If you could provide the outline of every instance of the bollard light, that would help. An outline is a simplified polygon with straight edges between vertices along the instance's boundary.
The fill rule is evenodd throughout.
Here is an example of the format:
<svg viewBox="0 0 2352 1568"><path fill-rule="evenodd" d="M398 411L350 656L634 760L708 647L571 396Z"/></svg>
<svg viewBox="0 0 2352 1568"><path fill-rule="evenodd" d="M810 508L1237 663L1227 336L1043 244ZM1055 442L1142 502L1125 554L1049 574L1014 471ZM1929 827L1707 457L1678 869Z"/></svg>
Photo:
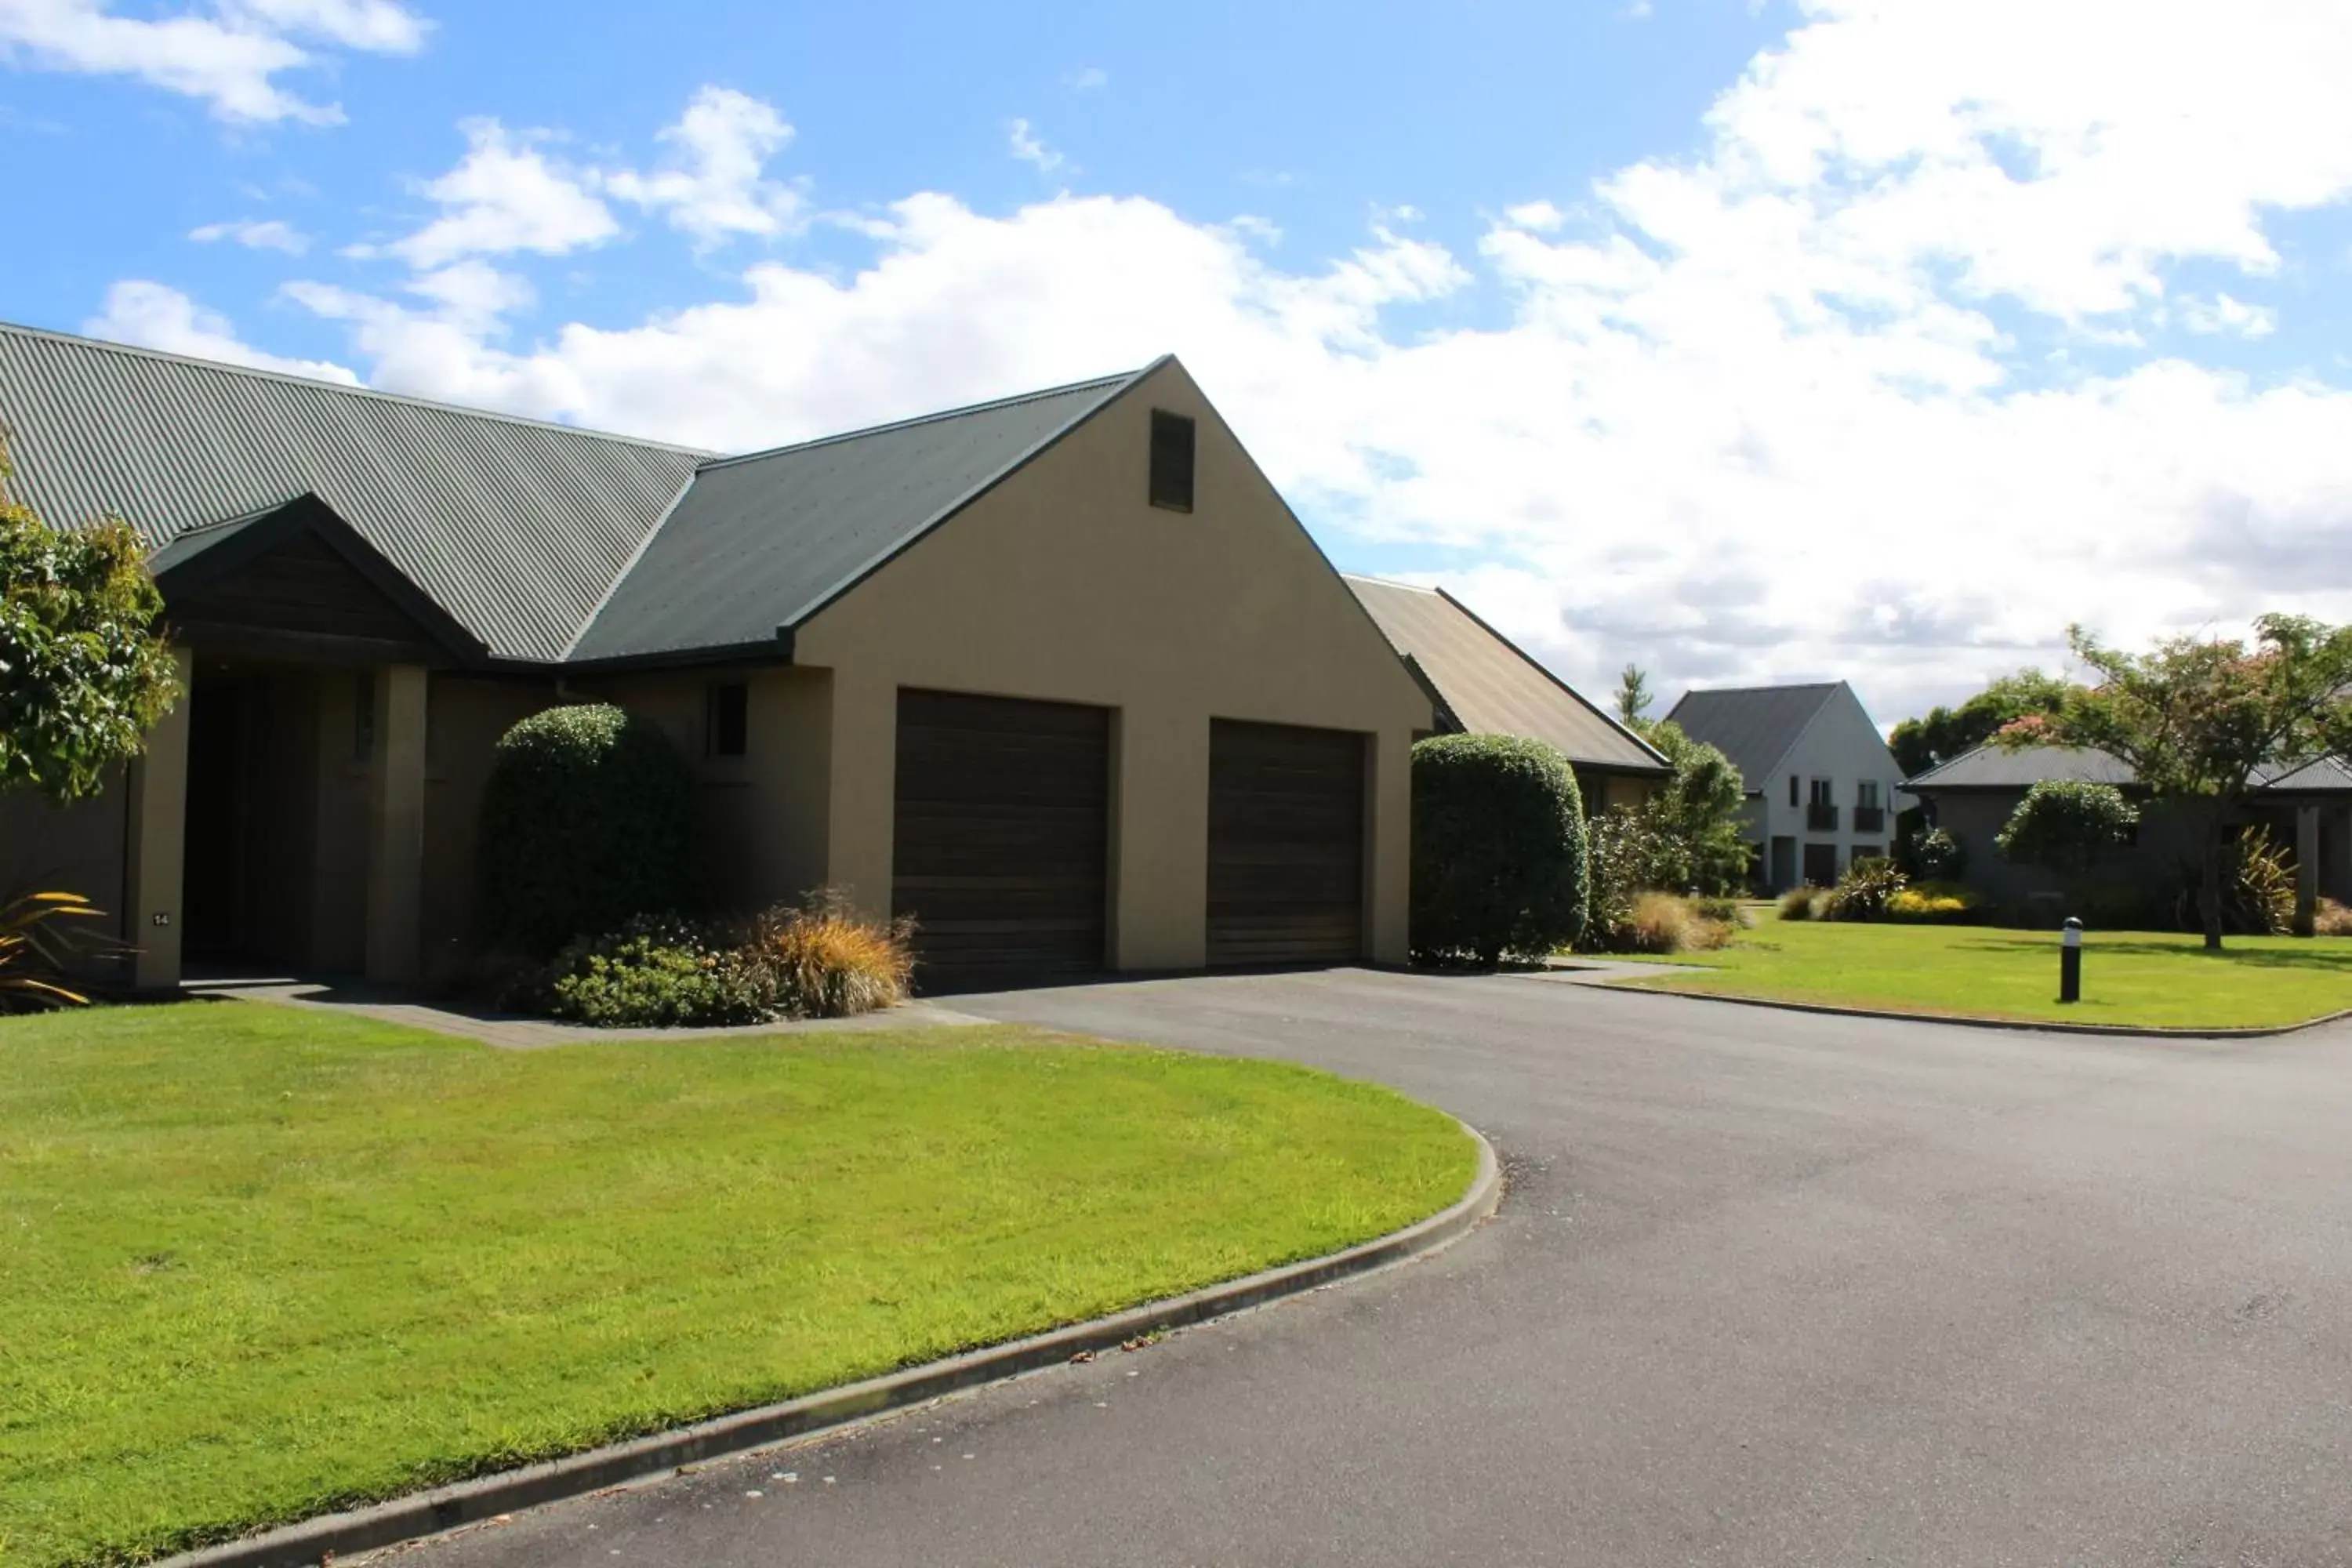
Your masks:
<svg viewBox="0 0 2352 1568"><path fill-rule="evenodd" d="M2082 946L2084 930L2081 919L2070 916L2064 922L2062 947L2060 1003L2074 1003L2079 1001L2081 990Z"/></svg>

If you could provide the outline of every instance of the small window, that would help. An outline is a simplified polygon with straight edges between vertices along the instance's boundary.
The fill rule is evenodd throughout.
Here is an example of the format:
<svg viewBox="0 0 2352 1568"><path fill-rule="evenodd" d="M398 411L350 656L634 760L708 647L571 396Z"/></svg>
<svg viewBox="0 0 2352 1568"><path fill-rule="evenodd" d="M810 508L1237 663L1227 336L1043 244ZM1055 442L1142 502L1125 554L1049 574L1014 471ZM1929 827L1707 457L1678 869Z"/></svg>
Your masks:
<svg viewBox="0 0 2352 1568"><path fill-rule="evenodd" d="M706 754L717 757L740 757L748 752L748 685L742 682L720 682L710 685L707 694Z"/></svg>
<svg viewBox="0 0 2352 1568"><path fill-rule="evenodd" d="M1879 782L1873 780L1859 781L1857 787L1857 806L1865 809L1876 809L1879 805Z"/></svg>
<svg viewBox="0 0 2352 1568"><path fill-rule="evenodd" d="M1791 774L1789 778L1789 805L1794 806L1801 804L1800 789L1801 784L1799 775Z"/></svg>
<svg viewBox="0 0 2352 1568"><path fill-rule="evenodd" d="M373 670L362 670L354 677L353 694L352 761L363 765L372 762L375 737L375 679Z"/></svg>
<svg viewBox="0 0 2352 1568"><path fill-rule="evenodd" d="M1829 805L1833 804L1832 782L1825 779L1812 779L1811 783L1811 804L1817 805Z"/></svg>
<svg viewBox="0 0 2352 1568"><path fill-rule="evenodd" d="M1150 500L1152 506L1187 512L1194 509L1195 422L1191 418L1155 408L1151 416L1150 466Z"/></svg>

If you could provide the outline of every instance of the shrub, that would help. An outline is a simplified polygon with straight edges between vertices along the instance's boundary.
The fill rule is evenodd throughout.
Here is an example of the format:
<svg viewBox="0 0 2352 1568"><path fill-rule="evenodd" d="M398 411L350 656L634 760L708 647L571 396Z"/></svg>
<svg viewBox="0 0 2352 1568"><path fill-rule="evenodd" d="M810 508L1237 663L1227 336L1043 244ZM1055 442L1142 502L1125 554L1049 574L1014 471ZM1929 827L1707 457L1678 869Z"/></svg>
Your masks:
<svg viewBox="0 0 2352 1568"><path fill-rule="evenodd" d="M2138 812L2115 785L2074 780L2044 780L2032 785L1994 840L2004 858L2013 862L2042 866L2064 879L2087 871L2108 852L2127 843L2138 824Z"/></svg>
<svg viewBox="0 0 2352 1568"><path fill-rule="evenodd" d="M1662 869L1673 857L1653 816L1620 805L1588 821L1589 904L1584 936L1579 945L1590 952L1633 952L1631 931L1635 903L1642 892L1661 888Z"/></svg>
<svg viewBox="0 0 2352 1568"><path fill-rule="evenodd" d="M1921 830L1910 840L1913 863L1919 881L1957 882L1965 875L1968 859L1966 845L1946 828L1929 827Z"/></svg>
<svg viewBox="0 0 2352 1568"><path fill-rule="evenodd" d="M1973 890L1949 882L1922 881L1903 889L1887 900L1884 917L1890 921L1917 923L1961 923L1982 913L1982 902Z"/></svg>
<svg viewBox="0 0 2352 1568"><path fill-rule="evenodd" d="M887 1008L905 999L909 990L914 964L910 946L915 923L908 918L886 922L860 917L839 890L824 889L797 907L779 906L753 918L745 931L741 952L774 1010L792 1016L843 1016Z"/></svg>
<svg viewBox="0 0 2352 1568"><path fill-rule="evenodd" d="M1738 931L1736 905L1733 919L1719 918L1708 910L1709 904L1730 904L1729 900L1695 900L1660 891L1647 891L1636 897L1627 922L1606 951L1664 954L1718 949L1729 945Z"/></svg>
<svg viewBox="0 0 2352 1568"><path fill-rule="evenodd" d="M2221 872L2221 925L2229 934L2283 934L2291 930L2295 900L2295 873L2288 851L2260 826L2247 827L2225 848ZM2198 867L2182 868L2166 911L2179 930L2195 931L2204 930L2200 896L2200 874Z"/></svg>
<svg viewBox="0 0 2352 1568"><path fill-rule="evenodd" d="M1777 904L1778 918L1784 921L1807 921L1814 918L1817 890L1809 887L1797 887L1780 895Z"/></svg>
<svg viewBox="0 0 2352 1568"><path fill-rule="evenodd" d="M1843 921L1871 921L1885 918L1891 900L1906 889L1907 879L1885 857L1854 859L1835 887L1822 895L1815 918Z"/></svg>
<svg viewBox="0 0 2352 1568"><path fill-rule="evenodd" d="M1702 897L1692 901L1692 907L1701 918L1738 930L1752 926L1753 919L1748 910L1738 900L1727 897Z"/></svg>
<svg viewBox="0 0 2352 1568"><path fill-rule="evenodd" d="M2319 901L2315 921L2315 934L2322 936L2352 937L2352 908L2332 899L2323 898Z"/></svg>
<svg viewBox="0 0 2352 1568"><path fill-rule="evenodd" d="M1577 943L1586 929L1589 891L1586 832L1577 786L1564 757L1541 742L1509 736L1451 734L1422 741L1412 750L1412 948L1417 960L1496 963L1507 953L1538 958Z"/></svg>
<svg viewBox="0 0 2352 1568"><path fill-rule="evenodd" d="M712 945L696 927L673 916L635 917L603 937L572 944L548 967L544 1007L554 1017L600 1026L702 1026L757 1024L774 1016L763 979L738 951Z"/></svg>
<svg viewBox="0 0 2352 1568"><path fill-rule="evenodd" d="M483 797L479 853L481 942L537 956L589 934L610 931L644 911L692 908L698 793L691 768L660 728L606 704L553 708L520 721L499 741Z"/></svg>

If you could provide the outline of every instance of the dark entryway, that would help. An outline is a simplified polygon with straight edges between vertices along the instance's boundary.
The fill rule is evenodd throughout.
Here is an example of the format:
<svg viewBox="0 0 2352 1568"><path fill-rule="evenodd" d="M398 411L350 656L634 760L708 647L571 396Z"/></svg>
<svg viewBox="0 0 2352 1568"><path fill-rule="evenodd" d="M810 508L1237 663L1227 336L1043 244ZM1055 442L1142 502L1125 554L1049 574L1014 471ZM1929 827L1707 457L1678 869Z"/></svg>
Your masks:
<svg viewBox="0 0 2352 1568"><path fill-rule="evenodd" d="M237 928L239 846L241 816L238 807L239 689L229 677L199 673L190 691L190 720L182 913L184 954L192 959L215 960L238 952Z"/></svg>
<svg viewBox="0 0 2352 1568"><path fill-rule="evenodd" d="M1798 868L1796 840L1790 836L1774 836L1770 840L1769 874L1767 890L1775 894L1788 890L1797 885Z"/></svg>
<svg viewBox="0 0 2352 1568"><path fill-rule="evenodd" d="M1820 887L1832 887L1838 881L1838 854L1836 844L1807 842L1803 847L1803 879L1806 884Z"/></svg>
<svg viewBox="0 0 2352 1568"><path fill-rule="evenodd" d="M1217 720L1212 724L1208 899L1208 959L1213 965L1352 963L1363 956L1365 736L1352 732Z"/></svg>
<svg viewBox="0 0 2352 1568"><path fill-rule="evenodd" d="M917 919L918 981L925 992L1016 984L1092 973L1107 966L1110 710L1095 707L909 689L898 693L892 910Z"/></svg>

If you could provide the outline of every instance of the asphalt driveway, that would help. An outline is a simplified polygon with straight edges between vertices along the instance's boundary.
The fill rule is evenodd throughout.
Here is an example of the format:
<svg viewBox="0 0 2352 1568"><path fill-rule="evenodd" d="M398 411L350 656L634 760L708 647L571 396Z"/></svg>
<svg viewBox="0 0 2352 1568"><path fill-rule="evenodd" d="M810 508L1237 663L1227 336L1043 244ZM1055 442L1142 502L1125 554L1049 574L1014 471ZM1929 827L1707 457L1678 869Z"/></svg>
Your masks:
<svg viewBox="0 0 2352 1568"><path fill-rule="evenodd" d="M1922 1563L2309 1565L2352 1563L2352 1028L2237 1044L2124 1041L1858 1021L1605 993L1528 977L1443 978L1354 972L1113 984L959 1000L970 1012L1210 1050L1290 1058L1391 1083L1462 1115L1501 1151L1512 1185L1496 1221L1436 1258L797 1448L719 1463L693 1476L560 1506L411 1550L438 1564L957 1564Z"/></svg>

